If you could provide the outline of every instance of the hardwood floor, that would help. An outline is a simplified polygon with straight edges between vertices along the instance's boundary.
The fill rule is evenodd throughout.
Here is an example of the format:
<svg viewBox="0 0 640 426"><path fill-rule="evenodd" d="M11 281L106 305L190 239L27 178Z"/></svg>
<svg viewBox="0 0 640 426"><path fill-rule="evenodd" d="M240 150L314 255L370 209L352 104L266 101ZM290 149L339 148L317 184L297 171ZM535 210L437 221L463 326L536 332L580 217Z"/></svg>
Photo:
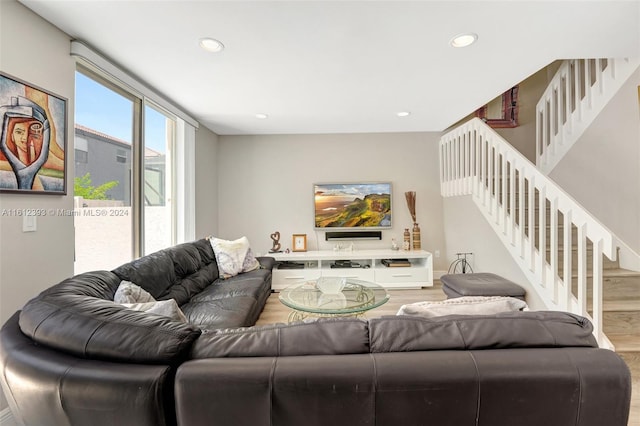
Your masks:
<svg viewBox="0 0 640 426"><path fill-rule="evenodd" d="M391 297L389 301L384 305L368 312L366 316L370 318L385 315L395 315L399 308L404 304L428 300L436 301L446 299L445 295L442 291L439 281L436 281L434 287L417 290L389 290ZM632 395L630 416L628 426L640 426L640 352L625 351L619 353L629 367L632 375L632 382L633 390ZM277 323L286 323L290 310L279 302L278 297L278 293L272 293L267 302L265 308L257 322L257 325ZM634 326L628 336L619 336L619 338L633 341L637 343L638 339L637 330L639 329Z"/></svg>

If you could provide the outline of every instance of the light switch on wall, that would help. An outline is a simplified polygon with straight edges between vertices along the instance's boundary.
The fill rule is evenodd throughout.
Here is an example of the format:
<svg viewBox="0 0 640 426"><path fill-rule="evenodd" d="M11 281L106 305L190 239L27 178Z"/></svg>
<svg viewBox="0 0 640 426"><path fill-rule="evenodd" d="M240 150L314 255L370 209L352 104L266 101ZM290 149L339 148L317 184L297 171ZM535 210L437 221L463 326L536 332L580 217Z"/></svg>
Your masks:
<svg viewBox="0 0 640 426"><path fill-rule="evenodd" d="M29 216L25 215L24 217L23 215L23 232L35 232L37 228L36 216Z"/></svg>

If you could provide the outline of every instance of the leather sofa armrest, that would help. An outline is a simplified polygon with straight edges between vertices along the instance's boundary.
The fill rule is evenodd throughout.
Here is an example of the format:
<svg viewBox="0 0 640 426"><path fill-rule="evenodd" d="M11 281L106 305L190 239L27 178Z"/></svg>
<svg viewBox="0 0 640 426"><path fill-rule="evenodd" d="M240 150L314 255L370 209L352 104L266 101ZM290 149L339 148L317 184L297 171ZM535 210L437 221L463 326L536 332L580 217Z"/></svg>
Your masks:
<svg viewBox="0 0 640 426"><path fill-rule="evenodd" d="M173 396L174 370L170 365L164 364L151 365L137 364L125 361L113 362L81 358L40 345L23 334L18 325L19 313L15 313L4 325L0 331L0 383L18 423L28 425L53 425L136 426L144 425L165 426L175 425Z"/></svg>
<svg viewBox="0 0 640 426"><path fill-rule="evenodd" d="M128 309L111 301L101 298L98 289L103 288L102 292L111 294L112 289L116 288L121 280L114 274L107 271L92 271L72 277L47 290L28 302L23 308L19 316L19 327L24 334L39 344L83 358L130 362L134 363L171 364L181 361L190 350L192 343L201 333L200 329L193 325L173 321L169 318Z"/></svg>
<svg viewBox="0 0 640 426"><path fill-rule="evenodd" d="M272 270L276 262L275 258L266 256L261 256L263 257L256 257L260 264L261 268L265 269Z"/></svg>

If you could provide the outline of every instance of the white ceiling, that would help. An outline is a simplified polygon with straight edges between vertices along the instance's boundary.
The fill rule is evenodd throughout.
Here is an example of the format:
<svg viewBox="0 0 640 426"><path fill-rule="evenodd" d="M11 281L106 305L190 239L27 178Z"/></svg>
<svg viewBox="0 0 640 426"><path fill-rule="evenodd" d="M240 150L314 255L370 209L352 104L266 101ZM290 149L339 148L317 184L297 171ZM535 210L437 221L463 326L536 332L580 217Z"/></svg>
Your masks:
<svg viewBox="0 0 640 426"><path fill-rule="evenodd" d="M564 2L486 1L167 1L19 0L72 37L84 41L175 102L205 126L219 134L271 134L441 131L556 59L571 58L640 56L640 1L568 1ZM461 32L476 32L479 36L477 44L457 50L449 46L450 39ZM219 54L207 53L197 46L200 38L209 36L222 41L226 48ZM410 117L398 118L397 111L411 111ZM256 119L255 113L269 114L269 119Z"/></svg>

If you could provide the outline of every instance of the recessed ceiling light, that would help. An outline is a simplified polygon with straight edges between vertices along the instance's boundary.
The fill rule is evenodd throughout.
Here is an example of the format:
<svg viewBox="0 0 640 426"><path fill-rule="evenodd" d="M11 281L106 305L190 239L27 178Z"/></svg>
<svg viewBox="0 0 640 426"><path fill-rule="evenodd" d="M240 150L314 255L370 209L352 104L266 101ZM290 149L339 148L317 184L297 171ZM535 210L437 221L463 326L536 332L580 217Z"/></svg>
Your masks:
<svg viewBox="0 0 640 426"><path fill-rule="evenodd" d="M259 113L255 114L255 117L259 119L267 119L268 117L268 115L263 113Z"/></svg>
<svg viewBox="0 0 640 426"><path fill-rule="evenodd" d="M457 48L466 47L474 43L478 39L478 35L474 33L463 33L465 34L460 34L451 39L450 45Z"/></svg>
<svg viewBox="0 0 640 426"><path fill-rule="evenodd" d="M396 113L396 115L399 117L406 117L410 115L411 113L408 111L401 111Z"/></svg>
<svg viewBox="0 0 640 426"><path fill-rule="evenodd" d="M199 42L200 47L207 51L212 52L219 52L223 50L224 49L224 45L219 41L212 38L202 38Z"/></svg>

